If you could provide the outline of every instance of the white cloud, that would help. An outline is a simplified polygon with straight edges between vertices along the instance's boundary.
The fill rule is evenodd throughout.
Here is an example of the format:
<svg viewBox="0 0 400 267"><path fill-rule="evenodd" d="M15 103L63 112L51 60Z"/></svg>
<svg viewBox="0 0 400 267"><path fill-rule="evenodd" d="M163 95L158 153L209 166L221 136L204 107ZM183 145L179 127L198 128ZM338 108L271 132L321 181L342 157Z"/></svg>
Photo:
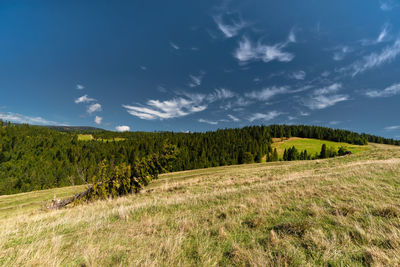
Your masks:
<svg viewBox="0 0 400 267"><path fill-rule="evenodd" d="M147 67L142 65L142 66L139 67L144 71L148 70L147 69Z"/></svg>
<svg viewBox="0 0 400 267"><path fill-rule="evenodd" d="M290 76L290 78L300 80L304 80L306 76L306 72L301 70L299 71L293 72Z"/></svg>
<svg viewBox="0 0 400 267"><path fill-rule="evenodd" d="M94 122L99 125L102 123L103 118L98 116L95 116L95 118Z"/></svg>
<svg viewBox="0 0 400 267"><path fill-rule="evenodd" d="M382 0L384 1L380 1L380 9L384 11L390 11L396 6L394 1L392 0Z"/></svg>
<svg viewBox="0 0 400 267"><path fill-rule="evenodd" d="M170 46L176 50L179 50L180 48L178 45L172 42L170 42Z"/></svg>
<svg viewBox="0 0 400 267"><path fill-rule="evenodd" d="M121 132L123 132L130 131L130 127L128 126L120 125L122 126L117 126L115 127L116 131Z"/></svg>
<svg viewBox="0 0 400 267"><path fill-rule="evenodd" d="M49 125L57 125L58 123L56 122L47 120L41 117L36 117L28 116L16 113L9 112L5 113L0 112L0 120L14 122L14 123L29 124Z"/></svg>
<svg viewBox="0 0 400 267"><path fill-rule="evenodd" d="M215 16L214 19L215 22L220 31L224 34L226 38L230 38L236 36L240 30L246 26L246 25L247 24L242 21L241 20L238 22L233 21L231 25L227 24L224 24L224 23L221 16Z"/></svg>
<svg viewBox="0 0 400 267"><path fill-rule="evenodd" d="M300 114L302 116L308 116L311 114L309 112L305 112L301 111Z"/></svg>
<svg viewBox="0 0 400 267"><path fill-rule="evenodd" d="M217 125L219 123L217 121L213 121L202 119L197 120L202 123L205 123L213 125Z"/></svg>
<svg viewBox="0 0 400 267"><path fill-rule="evenodd" d="M233 98L236 94L228 89L222 88L218 88L214 90L214 92L207 95L207 100L210 102L214 102L218 100L222 100L226 99Z"/></svg>
<svg viewBox="0 0 400 267"><path fill-rule="evenodd" d="M334 53L333 55L333 59L336 61L340 61L344 59L347 54L352 52L353 51L350 47L346 46L340 46L336 48Z"/></svg>
<svg viewBox="0 0 400 267"><path fill-rule="evenodd" d="M281 94L289 93L289 88L284 86L285 87L276 87L275 86L271 87L265 88L259 91L253 91L249 93L246 93L245 96L252 99L263 101L267 101L276 95Z"/></svg>
<svg viewBox="0 0 400 267"><path fill-rule="evenodd" d="M264 45L259 42L255 44L250 41L247 37L243 37L241 41L239 41L239 46L234 53L234 56L241 62L246 62L250 61L261 60L267 63L274 60L282 62L289 62L294 59L294 55L288 52L282 51L286 47L288 43L280 43L273 45Z"/></svg>
<svg viewBox="0 0 400 267"><path fill-rule="evenodd" d="M358 74L366 71L373 68L378 67L386 63L389 63L395 59L400 53L400 39L397 39L392 45L385 48L379 53L373 53L365 57L361 60L357 61L348 67L341 70L344 71L352 71L352 76L356 76Z"/></svg>
<svg viewBox="0 0 400 267"><path fill-rule="evenodd" d="M91 105L89 105L87 109L87 112L90 114L94 113L92 112L97 112L102 111L102 107L101 104L97 103Z"/></svg>
<svg viewBox="0 0 400 267"><path fill-rule="evenodd" d="M141 106L123 105L124 108L126 108L128 113L139 118L147 120L163 119L167 119L181 117L194 113L202 111L206 109L208 105L202 104L204 98L199 95L194 95L192 99L180 97L165 101L154 100L150 100L147 102L147 106Z"/></svg>
<svg viewBox="0 0 400 267"><path fill-rule="evenodd" d="M250 118L249 119L250 122L257 120L269 121L277 117L283 113L276 111L271 111L265 114L261 113L256 113L252 114Z"/></svg>
<svg viewBox="0 0 400 267"><path fill-rule="evenodd" d="M296 36L293 29L292 29L289 34L288 38L288 42L290 42L295 43L296 41Z"/></svg>
<svg viewBox="0 0 400 267"><path fill-rule="evenodd" d="M363 39L361 40L361 44L365 46L375 45L381 43L391 40L390 31L390 26L392 26L388 23L385 23L382 27L382 28L378 36L374 39Z"/></svg>
<svg viewBox="0 0 400 267"><path fill-rule="evenodd" d="M191 80L191 82L189 84L190 87L196 87L201 85L203 77L204 77L204 72L200 72L200 74L198 75L189 75L189 76Z"/></svg>
<svg viewBox="0 0 400 267"><path fill-rule="evenodd" d="M82 85L80 84L77 84L76 87L77 90L82 90L86 88Z"/></svg>
<svg viewBox="0 0 400 267"><path fill-rule="evenodd" d="M91 98L88 97L88 95L84 95L80 97L74 100L76 101L74 101L76 104L81 103L87 103L91 102L96 101L95 99Z"/></svg>
<svg viewBox="0 0 400 267"><path fill-rule="evenodd" d="M330 120L329 125L337 125L341 123L341 121L331 121Z"/></svg>
<svg viewBox="0 0 400 267"><path fill-rule="evenodd" d="M336 83L329 86L318 89L314 91L310 98L304 101L304 105L313 110L324 109L328 107L332 106L340 102L346 101L350 99L348 95L336 94L336 92L342 88L342 84Z"/></svg>
<svg viewBox="0 0 400 267"><path fill-rule="evenodd" d="M335 83L329 86L318 89L317 88L314 92L314 95L323 95L337 92L339 90L342 88L342 84L338 83Z"/></svg>
<svg viewBox="0 0 400 267"><path fill-rule="evenodd" d="M390 126L383 128L387 131L390 131L400 129L400 125L396 125L394 126Z"/></svg>
<svg viewBox="0 0 400 267"><path fill-rule="evenodd" d="M385 41L389 33L389 24L385 24L382 29L377 39L376 40L377 43L381 43L381 42Z"/></svg>
<svg viewBox="0 0 400 267"><path fill-rule="evenodd" d="M366 92L366 95L371 98L386 97L394 96L395 95L400 94L400 83L396 83L398 84L394 84L388 87L383 90L379 91L378 90L374 90Z"/></svg>
<svg viewBox="0 0 400 267"><path fill-rule="evenodd" d="M240 119L230 114L228 114L228 116L231 120L235 122L239 122L240 120Z"/></svg>
<svg viewBox="0 0 400 267"><path fill-rule="evenodd" d="M320 96L315 96L311 99L312 100L305 105L309 107L309 108L313 110L318 109L324 109L328 107L332 106L340 102L348 100L350 98L346 95L332 95L328 96L322 95Z"/></svg>

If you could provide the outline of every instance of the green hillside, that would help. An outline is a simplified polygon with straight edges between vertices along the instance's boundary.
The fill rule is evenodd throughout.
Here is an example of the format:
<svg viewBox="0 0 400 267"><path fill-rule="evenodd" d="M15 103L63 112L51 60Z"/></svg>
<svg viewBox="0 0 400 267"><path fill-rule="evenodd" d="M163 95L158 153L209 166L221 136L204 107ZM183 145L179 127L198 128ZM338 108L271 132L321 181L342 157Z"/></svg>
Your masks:
<svg viewBox="0 0 400 267"><path fill-rule="evenodd" d="M370 150L344 157L310 161L278 162L229 166L164 174L159 179L154 181L139 194L51 211L44 209L45 200L51 201L55 191L58 196L66 196L83 189L70 187L5 196L0 196L0 265L9 266L317 266L400 266L400 179L400 147L374 144L370 144Z"/></svg>

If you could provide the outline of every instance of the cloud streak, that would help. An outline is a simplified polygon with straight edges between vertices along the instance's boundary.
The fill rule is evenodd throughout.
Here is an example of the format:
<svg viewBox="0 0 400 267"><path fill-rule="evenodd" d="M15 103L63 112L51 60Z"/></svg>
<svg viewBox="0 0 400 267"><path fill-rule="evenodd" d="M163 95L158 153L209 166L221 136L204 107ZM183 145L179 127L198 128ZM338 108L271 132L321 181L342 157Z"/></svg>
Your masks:
<svg viewBox="0 0 400 267"><path fill-rule="evenodd" d="M227 89L223 88L214 89L214 92L208 94L190 93L183 93L184 97L176 97L172 99L164 101L156 100L150 100L146 102L146 105L122 105L130 115L146 120L154 120L158 119L160 120L176 118L187 116L187 115L200 112L207 109L208 105L216 101L228 99L233 97L237 94Z"/></svg>
<svg viewBox="0 0 400 267"><path fill-rule="evenodd" d="M259 91L253 91L249 93L246 93L245 96L251 99L253 99L263 101L267 101L274 97L275 96L280 94L284 94L289 92L289 88L285 86L283 87L276 87L275 86L271 87L265 88Z"/></svg>
<svg viewBox="0 0 400 267"><path fill-rule="evenodd" d="M73 101L77 104L82 103L88 103L96 101L95 99L91 98L88 97L88 95L84 95L80 97L74 100L76 101Z"/></svg>
<svg viewBox="0 0 400 267"><path fill-rule="evenodd" d="M273 61L285 62L289 62L293 60L295 56L291 53L284 51L287 46L293 40L292 36L287 42L283 43L279 43L274 45L265 45L260 42L254 43L246 37L244 37L239 41L238 46L234 53L234 57L240 62L245 63L251 61L262 61L266 63Z"/></svg>
<svg viewBox="0 0 400 267"><path fill-rule="evenodd" d="M198 121L202 123L204 123L212 125L216 125L219 123L216 121L212 121L204 119L199 119Z"/></svg>
<svg viewBox="0 0 400 267"><path fill-rule="evenodd" d="M5 113L0 112L0 120L13 122L16 123L25 124L44 125L58 125L58 123L53 121L47 120L41 117L38 117L28 116L16 113L9 112Z"/></svg>
<svg viewBox="0 0 400 267"><path fill-rule="evenodd" d="M216 23L219 30L223 33L226 38L231 38L237 35L241 29L243 29L246 25L246 23L241 20L240 20L237 22L233 21L232 24L225 24L223 21L222 16L215 16L214 19L215 23Z"/></svg>
<svg viewBox="0 0 400 267"><path fill-rule="evenodd" d="M394 126L389 126L384 128L384 130L388 131L392 131L395 130L400 129L400 125L396 125Z"/></svg>
<svg viewBox="0 0 400 267"><path fill-rule="evenodd" d="M342 88L342 84L338 83L336 83L329 86L318 89L314 91L310 98L304 101L304 105L311 109L312 110L318 110L327 108L333 106L338 103L341 102L349 100L349 96L348 95L338 94L336 93Z"/></svg>
<svg viewBox="0 0 400 267"><path fill-rule="evenodd" d="M342 71L351 71L353 77L368 70L372 69L393 61L400 53L400 39L397 39L392 45L385 48L379 53L373 53L354 63L348 67L342 69Z"/></svg>
<svg viewBox="0 0 400 267"><path fill-rule="evenodd" d="M377 90L373 90L366 92L366 96L367 96L371 98L379 98L390 97L395 95L400 94L400 83L396 83L398 84L394 84L388 87L383 90L379 91Z"/></svg>
<svg viewBox="0 0 400 267"><path fill-rule="evenodd" d="M265 114L263 113L255 113L250 116L248 120L251 122L258 120L267 121L269 121L281 115L283 113L276 111L271 111Z"/></svg>

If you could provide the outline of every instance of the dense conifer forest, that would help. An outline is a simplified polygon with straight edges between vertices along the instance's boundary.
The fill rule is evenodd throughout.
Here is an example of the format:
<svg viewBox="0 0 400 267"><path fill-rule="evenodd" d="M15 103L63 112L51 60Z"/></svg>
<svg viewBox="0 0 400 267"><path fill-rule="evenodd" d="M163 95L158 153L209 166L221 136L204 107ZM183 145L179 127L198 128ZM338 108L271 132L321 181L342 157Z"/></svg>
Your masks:
<svg viewBox="0 0 400 267"><path fill-rule="evenodd" d="M91 133L95 139L88 141L78 141L79 130L63 131L43 127L24 125L15 125L0 121L0 194L10 194L35 190L89 183L94 175L98 172L99 164L104 160L115 165L125 164L133 166L146 156L159 154L166 145L174 145L177 149L176 160L164 171L175 171L256 162L278 160L276 152L271 149L272 137L295 137L311 138L362 145L372 142L400 145L400 141L342 130L311 126L295 126L279 125L246 127L239 129L225 129L212 132L196 133L152 132L131 132L119 133L107 131L95 130L91 132L85 128L84 133ZM307 159L303 152L299 152L299 159Z"/></svg>

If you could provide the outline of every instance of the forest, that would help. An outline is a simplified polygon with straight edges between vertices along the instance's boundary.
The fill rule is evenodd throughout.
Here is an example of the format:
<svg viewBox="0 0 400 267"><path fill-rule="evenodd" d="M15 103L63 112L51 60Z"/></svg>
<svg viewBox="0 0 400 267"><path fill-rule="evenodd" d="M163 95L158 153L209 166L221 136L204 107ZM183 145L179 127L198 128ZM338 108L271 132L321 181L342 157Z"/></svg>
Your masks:
<svg viewBox="0 0 400 267"><path fill-rule="evenodd" d="M256 162L261 162L263 158L269 161L275 161L279 159L271 148L272 138L279 137L302 137L364 145L371 142L400 145L400 141L348 131L322 127L301 125L297 126L289 125L251 126L238 129L223 129L211 132L182 133L176 132L130 132L120 133L95 129L92 133L86 128L83 133L91 133L95 139L88 141L78 141L79 130L67 131L27 125L18 125L0 121L0 195L17 193L43 189L89 183L94 175L98 173L100 162L105 161L113 165L125 164L133 167L143 158L161 153L166 145L173 145L176 149L176 159L170 164L164 168L165 172ZM307 159L302 150L296 159ZM120 138L119 142L114 140Z"/></svg>

